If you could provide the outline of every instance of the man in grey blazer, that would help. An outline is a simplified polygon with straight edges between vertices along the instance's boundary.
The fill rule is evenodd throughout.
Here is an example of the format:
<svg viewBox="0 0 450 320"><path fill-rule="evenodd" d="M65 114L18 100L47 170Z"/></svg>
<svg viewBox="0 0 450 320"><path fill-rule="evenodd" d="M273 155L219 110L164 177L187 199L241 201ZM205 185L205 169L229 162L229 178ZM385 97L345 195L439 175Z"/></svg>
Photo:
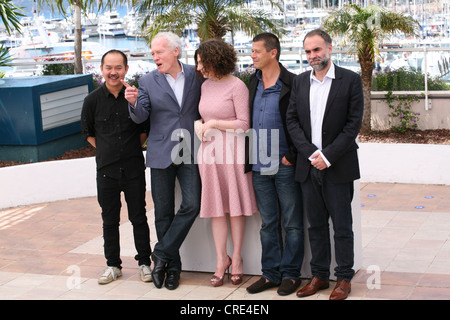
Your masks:
<svg viewBox="0 0 450 320"><path fill-rule="evenodd" d="M197 77L194 66L183 64L178 60L181 53L181 39L170 31L157 34L151 44L151 51L157 69L143 76L139 82L139 90L124 83L127 87L125 97L129 103L129 110L132 120L138 123L150 120L150 129L147 148L146 165L151 168L151 189L155 210L155 224L158 240L151 255L154 265L152 272L153 282L157 288L165 287L171 290L178 288L181 266L179 249L188 233L200 210L201 184L198 168L193 159L194 151L194 121L200 118L198 107L200 96L201 81ZM175 214L175 182L177 178L179 182L182 196L180 209Z"/></svg>
<svg viewBox="0 0 450 320"><path fill-rule="evenodd" d="M309 227L309 236L312 256L311 267L313 278L308 284L297 292L297 296L302 297L314 294L319 290L328 288L329 282L331 252L328 219L332 219L334 231L336 266L335 273L338 280L335 288L330 296L331 300L345 299L350 291L350 282L354 274L353 265L354 254L353 248L352 214L351 205L353 194L353 181L360 177L356 139L360 129L363 115L363 95L361 79L358 74L334 65L331 61L332 41L329 35L317 28L306 35L304 41L304 49L309 63L313 70L298 75L294 80L286 120L289 133L298 152L296 167L296 178L301 184Z"/></svg>

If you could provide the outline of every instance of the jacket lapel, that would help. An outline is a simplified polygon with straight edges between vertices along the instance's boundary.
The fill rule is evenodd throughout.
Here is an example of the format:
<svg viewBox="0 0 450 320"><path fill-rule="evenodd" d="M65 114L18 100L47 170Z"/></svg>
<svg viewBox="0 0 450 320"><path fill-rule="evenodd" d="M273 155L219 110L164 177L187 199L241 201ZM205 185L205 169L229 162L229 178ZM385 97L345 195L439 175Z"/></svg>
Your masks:
<svg viewBox="0 0 450 320"><path fill-rule="evenodd" d="M288 84L289 83L288 72L286 68L280 63L279 63L281 71L280 72L279 78L284 84ZM290 88L288 85L283 85L280 94L279 101L281 101L285 95L289 93L291 89Z"/></svg>
<svg viewBox="0 0 450 320"><path fill-rule="evenodd" d="M256 78L256 73L252 75L252 77L249 82L249 89L250 113L252 116L253 112L253 103L256 93L257 88L259 81L257 77Z"/></svg>
<svg viewBox="0 0 450 320"><path fill-rule="evenodd" d="M155 81L161 86L162 92L167 92L177 105L178 105L178 103L175 95L167 80L165 75L158 72L156 72L155 75Z"/></svg>
<svg viewBox="0 0 450 320"><path fill-rule="evenodd" d="M339 91L342 81L342 75L338 67L336 65L335 68L335 79L332 80L332 83L330 89L329 95L327 100L326 107L324 115L324 119L325 118L330 109L332 103L336 95Z"/></svg>
<svg viewBox="0 0 450 320"><path fill-rule="evenodd" d="M309 132L309 136L311 133L311 127L310 96L310 85L311 87L310 73L309 73L301 79L304 79L300 85L300 96L305 98L304 99L304 104L305 104L302 110L303 113L301 117L304 118L303 125L307 128L306 132Z"/></svg>
<svg viewBox="0 0 450 320"><path fill-rule="evenodd" d="M183 66L185 80L184 84L183 95L182 100L181 109L183 109L186 99L187 95L188 92L189 94L190 88L195 81L196 80L192 77L196 77L196 74L195 69L185 64Z"/></svg>

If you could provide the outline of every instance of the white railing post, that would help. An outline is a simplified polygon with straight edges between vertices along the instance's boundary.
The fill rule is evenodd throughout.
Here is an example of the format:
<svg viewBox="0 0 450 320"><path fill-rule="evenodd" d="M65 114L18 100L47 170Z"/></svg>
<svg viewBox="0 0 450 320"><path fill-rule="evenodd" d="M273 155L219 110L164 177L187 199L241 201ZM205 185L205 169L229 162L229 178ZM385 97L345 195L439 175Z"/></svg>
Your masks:
<svg viewBox="0 0 450 320"><path fill-rule="evenodd" d="M427 54L427 48L425 44L424 47L424 69L425 89L425 110L428 110L428 73Z"/></svg>

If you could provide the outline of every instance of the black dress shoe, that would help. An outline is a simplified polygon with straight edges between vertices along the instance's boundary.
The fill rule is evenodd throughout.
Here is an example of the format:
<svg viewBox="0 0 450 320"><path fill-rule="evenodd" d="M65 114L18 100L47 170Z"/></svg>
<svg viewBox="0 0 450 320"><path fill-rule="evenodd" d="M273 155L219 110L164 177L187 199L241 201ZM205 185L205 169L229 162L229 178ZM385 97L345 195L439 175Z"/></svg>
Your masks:
<svg viewBox="0 0 450 320"><path fill-rule="evenodd" d="M176 289L179 285L180 273L179 271L169 270L167 272L167 276L165 280L165 286L168 290L172 290Z"/></svg>
<svg viewBox="0 0 450 320"><path fill-rule="evenodd" d="M277 291L279 295L283 296L291 294L296 291L299 286L301 282L301 280L299 279L284 279L281 284Z"/></svg>
<svg viewBox="0 0 450 320"><path fill-rule="evenodd" d="M152 254L152 259L154 263L154 266L151 274L154 285L158 288L160 288L163 286L166 274L166 262L158 257L154 254Z"/></svg>
<svg viewBox="0 0 450 320"><path fill-rule="evenodd" d="M279 285L266 280L264 277L261 277L260 279L251 285L246 289L248 293L253 294L258 293L271 288L278 286Z"/></svg>

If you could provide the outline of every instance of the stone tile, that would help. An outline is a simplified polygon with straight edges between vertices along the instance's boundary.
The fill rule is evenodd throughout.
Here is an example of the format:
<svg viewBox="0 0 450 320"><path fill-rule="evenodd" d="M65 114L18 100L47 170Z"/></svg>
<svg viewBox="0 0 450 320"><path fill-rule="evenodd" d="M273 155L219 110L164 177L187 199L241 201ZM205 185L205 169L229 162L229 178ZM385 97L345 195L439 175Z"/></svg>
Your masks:
<svg viewBox="0 0 450 320"><path fill-rule="evenodd" d="M132 297L136 299L143 296L156 287L151 283L145 283L141 281L122 281L121 283L115 286L105 294L106 298L112 295L115 296L123 296L121 295Z"/></svg>
<svg viewBox="0 0 450 320"><path fill-rule="evenodd" d="M427 273L423 275L418 284L418 286L423 287L445 288L450 288L450 274L435 274Z"/></svg>
<svg viewBox="0 0 450 320"><path fill-rule="evenodd" d="M30 289L28 288L38 287L38 286L52 278L52 276L50 275L34 274L28 273L24 273L8 282L7 282L1 287L10 287L25 288Z"/></svg>
<svg viewBox="0 0 450 320"><path fill-rule="evenodd" d="M15 299L20 300L55 300L57 299L68 291L69 290L50 288L35 287L35 288L30 289L25 292L21 294L16 296Z"/></svg>
<svg viewBox="0 0 450 320"><path fill-rule="evenodd" d="M123 268L123 276L109 285L100 285L96 282L106 266L103 249L100 209L96 197L82 198L0 210L0 299L104 300L129 299L197 300L212 299L243 300L328 300L335 282L330 283L330 288L310 297L300 299L294 294L284 297L279 296L274 288L255 295L248 294L246 288L260 276L245 276L243 285L233 286L229 280L222 287L216 288L209 285L210 273L200 272L183 272L178 290L156 289L152 283L142 283L137 274L138 267L133 257L135 253L131 225L128 220L125 205L121 217L121 237ZM448 231L450 227L450 186L407 185L384 183L361 183L361 202L363 206L361 212L363 251L363 268L355 275L349 300L370 299L444 299L449 300L450 266L450 240ZM150 227L152 244L157 242L151 193L148 193L147 214ZM414 209L418 205L423 205L424 209Z"/></svg>
<svg viewBox="0 0 450 320"><path fill-rule="evenodd" d="M11 300L15 299L23 294L27 291L29 290L29 288L19 287L13 287L1 286L0 295L0 300Z"/></svg>
<svg viewBox="0 0 450 320"><path fill-rule="evenodd" d="M437 288L421 287L417 287L415 288L414 288L412 293L409 299L414 300L450 300L450 288Z"/></svg>
<svg viewBox="0 0 450 320"><path fill-rule="evenodd" d="M430 261L418 260L404 259L398 258L394 258L393 260L386 269L386 271L395 272L418 273L425 273L428 269L431 263Z"/></svg>
<svg viewBox="0 0 450 320"><path fill-rule="evenodd" d="M429 267L426 272L429 273L442 274L449 275L450 273L450 261L446 260L436 260L436 259L432 261Z"/></svg>
<svg viewBox="0 0 450 320"><path fill-rule="evenodd" d="M379 289L374 288L367 291L364 298L377 299L400 300L404 300L408 299L411 295L415 287L411 286L389 285L388 284L384 285L382 284Z"/></svg>
<svg viewBox="0 0 450 320"><path fill-rule="evenodd" d="M388 285L411 286L416 286L419 282L422 276L422 273L402 272L396 272L384 271L381 275L381 284L384 285Z"/></svg>

